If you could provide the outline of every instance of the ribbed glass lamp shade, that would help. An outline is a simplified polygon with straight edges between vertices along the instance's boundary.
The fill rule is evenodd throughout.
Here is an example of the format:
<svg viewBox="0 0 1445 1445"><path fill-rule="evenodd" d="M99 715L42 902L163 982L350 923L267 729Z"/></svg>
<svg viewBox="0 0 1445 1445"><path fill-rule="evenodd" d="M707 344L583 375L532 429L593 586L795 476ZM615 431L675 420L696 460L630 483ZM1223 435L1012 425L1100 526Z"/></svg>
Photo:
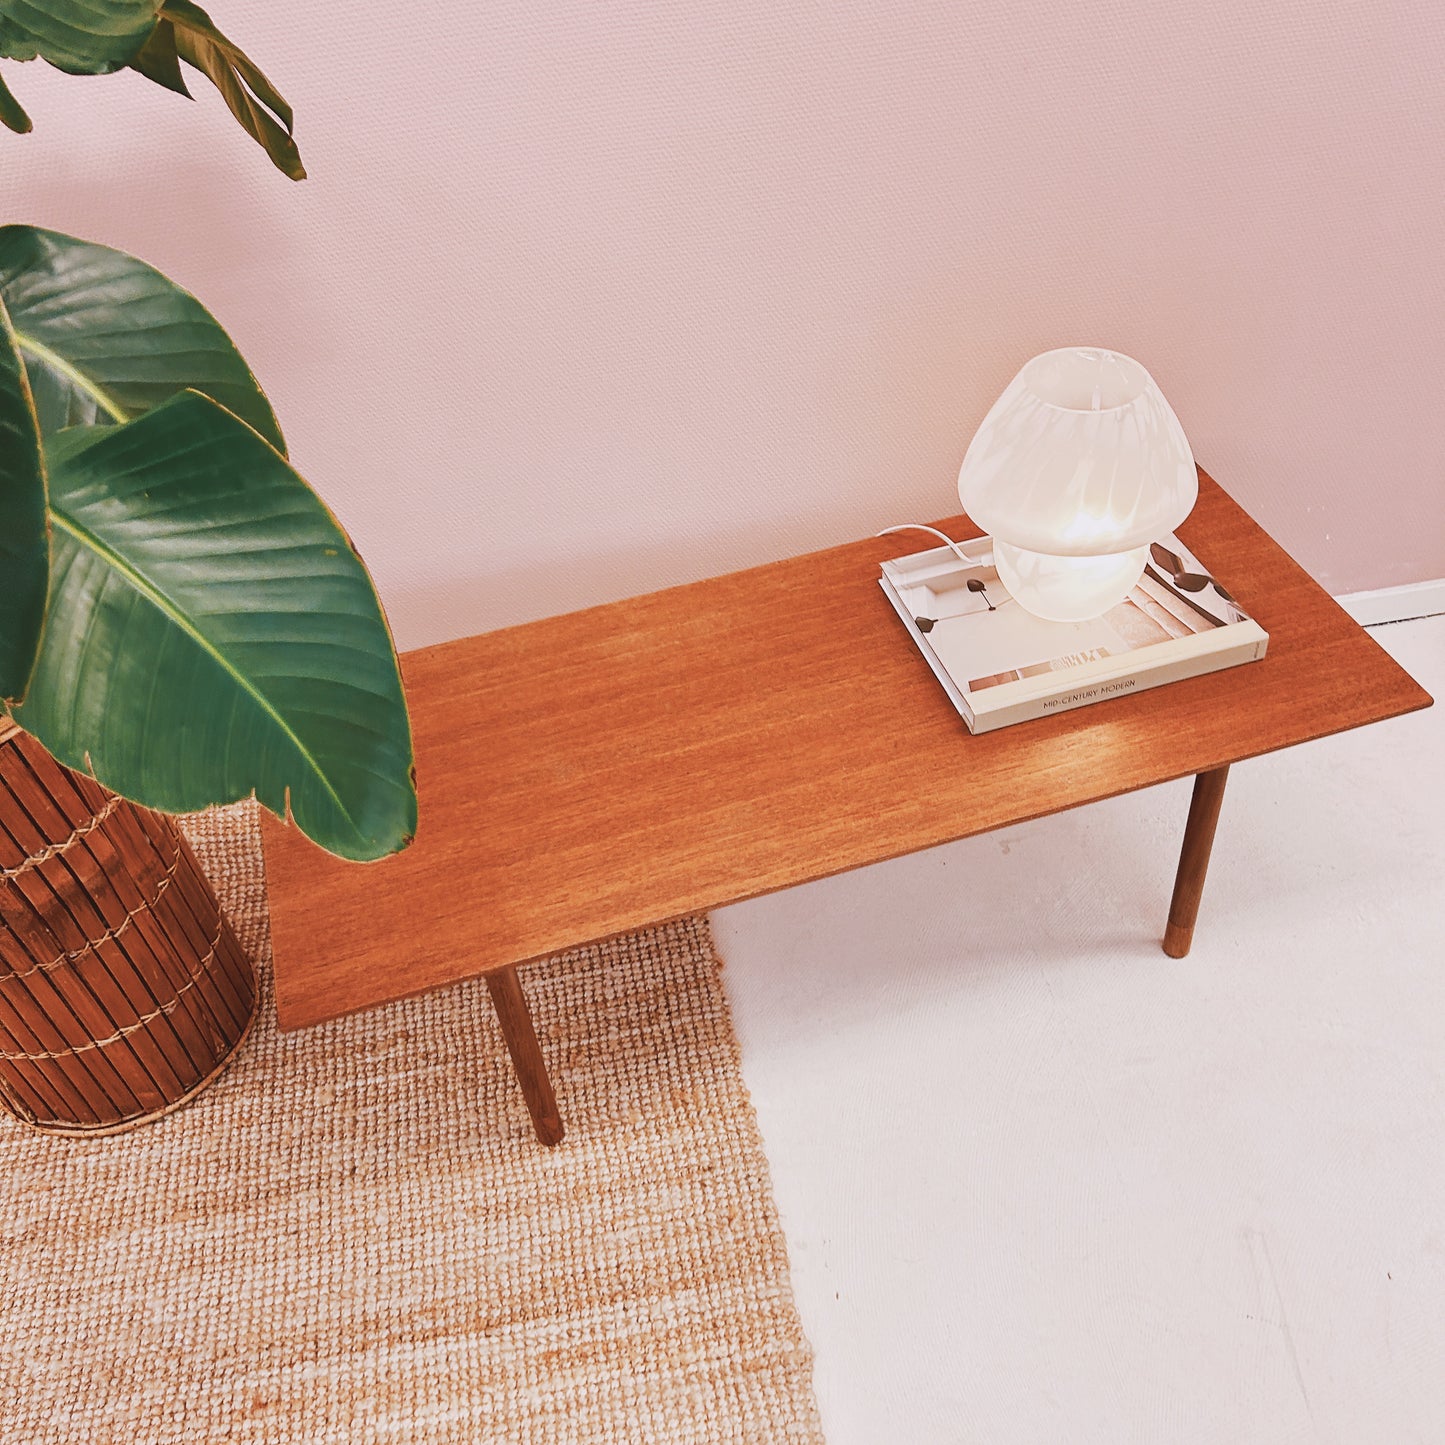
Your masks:
<svg viewBox="0 0 1445 1445"><path fill-rule="evenodd" d="M1135 360L1107 349L1074 347L1050 351L1028 361L987 414L966 453L959 476L959 497L972 520L995 538L995 561L1005 587L1025 609L1049 620L1076 621L1097 616L1124 598L1142 575L1150 544L1182 524L1197 499L1197 469L1180 423L1147 370Z"/></svg>

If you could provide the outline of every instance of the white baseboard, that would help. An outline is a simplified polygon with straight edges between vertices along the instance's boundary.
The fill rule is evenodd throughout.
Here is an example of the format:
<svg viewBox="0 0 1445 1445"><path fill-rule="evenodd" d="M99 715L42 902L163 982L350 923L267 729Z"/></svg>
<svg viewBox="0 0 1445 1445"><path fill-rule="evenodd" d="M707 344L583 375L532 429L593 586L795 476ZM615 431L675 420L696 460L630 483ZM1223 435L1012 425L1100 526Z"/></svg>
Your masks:
<svg viewBox="0 0 1445 1445"><path fill-rule="evenodd" d="M1445 613L1445 578L1342 595L1335 599L1358 622L1366 626L1412 619Z"/></svg>

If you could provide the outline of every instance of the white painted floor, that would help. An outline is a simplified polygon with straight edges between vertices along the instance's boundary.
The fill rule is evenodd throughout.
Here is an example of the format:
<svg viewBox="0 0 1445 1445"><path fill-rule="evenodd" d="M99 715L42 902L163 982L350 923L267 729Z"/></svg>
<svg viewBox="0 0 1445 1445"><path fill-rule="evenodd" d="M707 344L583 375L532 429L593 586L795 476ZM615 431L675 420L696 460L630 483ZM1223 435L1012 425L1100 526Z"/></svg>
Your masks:
<svg viewBox="0 0 1445 1445"><path fill-rule="evenodd" d="M1374 634L1443 704L1427 712L1236 766L1232 773L1192 956L1176 963L1158 949L1189 789L1179 783L725 910L714 916L745 1067L769 1152L829 1445L1183 1442L1431 1442L1445 1441L1445 616L1375 629Z"/></svg>

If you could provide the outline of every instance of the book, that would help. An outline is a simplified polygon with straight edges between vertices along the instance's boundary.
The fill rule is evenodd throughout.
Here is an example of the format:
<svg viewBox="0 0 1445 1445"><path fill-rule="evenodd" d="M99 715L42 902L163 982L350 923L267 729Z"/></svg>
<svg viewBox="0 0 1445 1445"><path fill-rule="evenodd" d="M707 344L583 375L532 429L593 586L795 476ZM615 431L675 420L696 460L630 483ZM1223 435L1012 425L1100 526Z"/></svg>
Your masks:
<svg viewBox="0 0 1445 1445"><path fill-rule="evenodd" d="M1152 547L1144 574L1125 600L1098 618L1078 623L1049 622L1031 615L1008 594L995 568L991 538L984 537L883 562L880 585L971 732L981 733L1263 658L1269 636L1179 540L1171 534Z"/></svg>

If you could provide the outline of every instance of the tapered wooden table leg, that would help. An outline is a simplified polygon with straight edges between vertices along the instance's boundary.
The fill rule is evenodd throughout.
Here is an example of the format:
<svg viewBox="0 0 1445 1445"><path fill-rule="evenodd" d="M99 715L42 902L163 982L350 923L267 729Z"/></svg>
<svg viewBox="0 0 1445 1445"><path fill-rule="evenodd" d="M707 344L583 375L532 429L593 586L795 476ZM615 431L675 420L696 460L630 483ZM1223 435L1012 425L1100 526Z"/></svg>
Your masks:
<svg viewBox="0 0 1445 1445"><path fill-rule="evenodd" d="M1228 765L1196 776L1167 925L1162 947L1169 956L1180 959L1189 953L1229 770Z"/></svg>
<svg viewBox="0 0 1445 1445"><path fill-rule="evenodd" d="M537 1138L545 1145L555 1145L562 1140L564 1129L531 1017L515 967L507 967L487 974L485 978L515 1072L529 1110Z"/></svg>

